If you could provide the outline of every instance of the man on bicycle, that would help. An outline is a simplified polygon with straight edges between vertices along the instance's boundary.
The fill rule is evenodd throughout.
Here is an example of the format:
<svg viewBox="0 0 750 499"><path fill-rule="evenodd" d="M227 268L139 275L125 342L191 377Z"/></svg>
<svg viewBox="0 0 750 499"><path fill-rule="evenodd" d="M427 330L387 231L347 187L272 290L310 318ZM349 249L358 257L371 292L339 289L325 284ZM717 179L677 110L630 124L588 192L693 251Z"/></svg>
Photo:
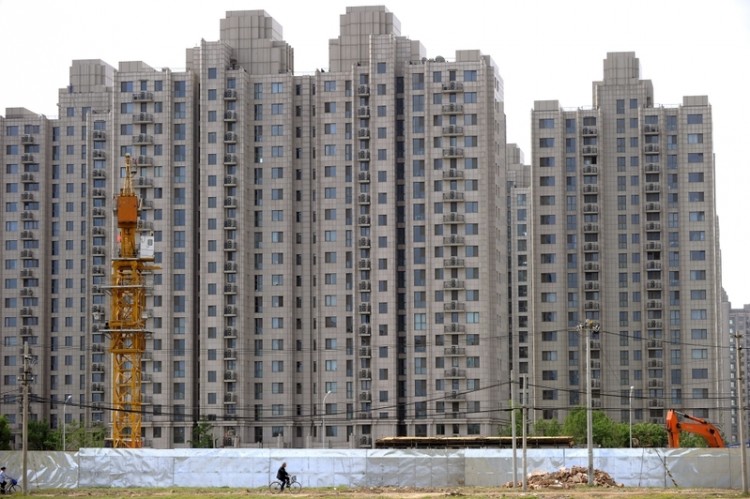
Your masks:
<svg viewBox="0 0 750 499"><path fill-rule="evenodd" d="M4 466L0 467L0 494L5 494L6 490L5 491L6 486L11 479L6 473L6 468L7 467Z"/></svg>
<svg viewBox="0 0 750 499"><path fill-rule="evenodd" d="M286 468L287 463L283 462L277 473L276 478L281 481L281 492L286 488L284 487L289 487L290 483L290 478Z"/></svg>

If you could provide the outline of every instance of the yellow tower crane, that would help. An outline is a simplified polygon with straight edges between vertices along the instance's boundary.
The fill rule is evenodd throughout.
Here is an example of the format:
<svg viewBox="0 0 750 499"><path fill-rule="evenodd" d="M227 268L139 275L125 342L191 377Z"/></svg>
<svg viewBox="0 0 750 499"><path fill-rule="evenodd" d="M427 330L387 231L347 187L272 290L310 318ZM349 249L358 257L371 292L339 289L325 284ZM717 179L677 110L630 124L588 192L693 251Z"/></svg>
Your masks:
<svg viewBox="0 0 750 499"><path fill-rule="evenodd" d="M118 233L118 253L112 257L111 292L111 313L104 332L110 335L110 351L113 360L112 377L112 446L116 448L142 448L141 426L142 420L142 396L141 392L142 376L141 363L145 348L146 335L151 332L146 330L146 288L145 275L158 268L150 263L154 261L154 244L153 233L144 233L139 230L139 199L133 188L133 173L130 155L125 155L126 171L124 184L116 198L116 206Z"/></svg>

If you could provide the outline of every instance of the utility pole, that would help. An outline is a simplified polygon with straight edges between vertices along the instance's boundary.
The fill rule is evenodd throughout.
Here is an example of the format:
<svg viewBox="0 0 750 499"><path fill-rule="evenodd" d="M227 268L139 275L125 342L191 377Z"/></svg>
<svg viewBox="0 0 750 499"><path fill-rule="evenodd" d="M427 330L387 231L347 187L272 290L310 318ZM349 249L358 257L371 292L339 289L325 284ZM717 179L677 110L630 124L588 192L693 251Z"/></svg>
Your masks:
<svg viewBox="0 0 750 499"><path fill-rule="evenodd" d="M28 494L28 429L29 407L29 386L32 380L31 365L31 356L28 343L24 341L23 358L23 370L21 376L21 381L23 389L22 404L22 478L21 483L24 496Z"/></svg>
<svg viewBox="0 0 750 499"><path fill-rule="evenodd" d="M517 444L516 440L517 436L516 423L516 415L515 411L516 407L515 403L514 370L511 368L510 377L511 381L510 385L511 391L511 422L512 444L513 466L513 488L516 488L518 483L517 478L518 467L517 462Z"/></svg>
<svg viewBox="0 0 750 499"><path fill-rule="evenodd" d="M588 486L594 486L593 448L593 431L592 410L593 412L592 391L591 360L591 334L592 330L598 332L599 330L599 324L587 318L583 324L579 324L578 329L585 333L586 378L586 410L587 432L588 468Z"/></svg>
<svg viewBox="0 0 750 499"><path fill-rule="evenodd" d="M748 476L747 451L745 438L745 433L743 387L744 380L742 358L741 335L735 336L737 376L737 380L738 394L737 399L739 412L738 417L739 435L741 454L741 464L743 492L746 497L748 494Z"/></svg>

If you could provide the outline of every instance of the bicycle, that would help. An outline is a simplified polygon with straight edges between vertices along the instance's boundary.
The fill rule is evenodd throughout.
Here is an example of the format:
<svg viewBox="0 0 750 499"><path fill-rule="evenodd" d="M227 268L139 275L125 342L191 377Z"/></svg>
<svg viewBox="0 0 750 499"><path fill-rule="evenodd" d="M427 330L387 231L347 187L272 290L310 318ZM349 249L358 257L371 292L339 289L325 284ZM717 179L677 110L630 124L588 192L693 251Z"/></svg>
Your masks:
<svg viewBox="0 0 750 499"><path fill-rule="evenodd" d="M290 476L289 485L284 487L292 493L296 493L301 491L302 487L301 483L296 480L296 476ZM281 481L277 480L270 483L269 487L272 493L277 493L281 492Z"/></svg>
<svg viewBox="0 0 750 499"><path fill-rule="evenodd" d="M5 494L12 494L20 492L20 487L17 480L12 478L8 480L8 481L3 492Z"/></svg>

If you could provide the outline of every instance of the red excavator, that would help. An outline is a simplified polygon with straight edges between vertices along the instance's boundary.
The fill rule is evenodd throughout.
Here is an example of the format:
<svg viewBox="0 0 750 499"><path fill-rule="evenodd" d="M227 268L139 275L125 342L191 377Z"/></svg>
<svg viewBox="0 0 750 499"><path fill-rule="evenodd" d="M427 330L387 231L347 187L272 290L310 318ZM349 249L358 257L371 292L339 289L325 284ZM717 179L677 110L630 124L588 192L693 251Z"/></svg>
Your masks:
<svg viewBox="0 0 750 499"><path fill-rule="evenodd" d="M668 435L668 448L680 448L680 432L682 431L696 434L703 437L706 441L709 447L716 448L722 448L726 447L725 443L718 428L706 420L672 410L668 410L666 418L666 428Z"/></svg>

